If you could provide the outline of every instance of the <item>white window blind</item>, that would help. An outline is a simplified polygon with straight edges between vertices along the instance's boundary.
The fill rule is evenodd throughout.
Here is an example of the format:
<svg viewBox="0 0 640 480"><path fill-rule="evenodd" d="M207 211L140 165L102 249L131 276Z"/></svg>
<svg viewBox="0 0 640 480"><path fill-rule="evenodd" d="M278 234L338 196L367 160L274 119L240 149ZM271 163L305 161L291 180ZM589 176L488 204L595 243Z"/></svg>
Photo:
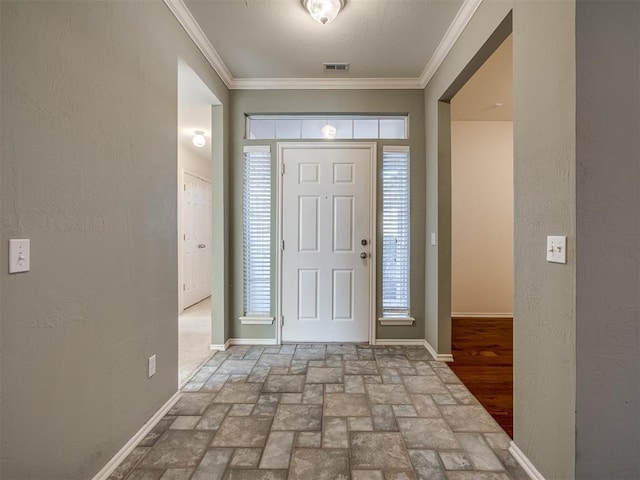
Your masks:
<svg viewBox="0 0 640 480"><path fill-rule="evenodd" d="M409 151L407 147L384 147L383 152L382 179L382 198L383 204L382 223L383 235L382 258L382 301L383 317L400 317L409 316L409 237L410 228L409 165Z"/></svg>
<svg viewBox="0 0 640 480"><path fill-rule="evenodd" d="M245 316L269 316L271 311L271 157L269 147L253 147L245 147L244 154L243 176L244 180L243 197L243 238L244 308Z"/></svg>

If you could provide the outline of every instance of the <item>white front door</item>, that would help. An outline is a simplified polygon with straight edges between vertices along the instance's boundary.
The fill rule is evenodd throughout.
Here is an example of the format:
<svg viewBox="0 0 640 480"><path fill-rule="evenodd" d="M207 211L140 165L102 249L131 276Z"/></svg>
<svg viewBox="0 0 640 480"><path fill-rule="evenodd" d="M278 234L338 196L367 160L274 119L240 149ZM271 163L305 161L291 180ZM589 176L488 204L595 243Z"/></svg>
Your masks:
<svg viewBox="0 0 640 480"><path fill-rule="evenodd" d="M196 177L185 172L184 177L183 204L183 257L182 261L183 275L183 310L211 295L211 183Z"/></svg>
<svg viewBox="0 0 640 480"><path fill-rule="evenodd" d="M281 300L283 320L282 340L292 342L368 342L371 313L372 260L372 186L371 173L375 160L375 144L325 144L284 144L280 146L280 160L284 165L282 184L282 237L283 241Z"/></svg>

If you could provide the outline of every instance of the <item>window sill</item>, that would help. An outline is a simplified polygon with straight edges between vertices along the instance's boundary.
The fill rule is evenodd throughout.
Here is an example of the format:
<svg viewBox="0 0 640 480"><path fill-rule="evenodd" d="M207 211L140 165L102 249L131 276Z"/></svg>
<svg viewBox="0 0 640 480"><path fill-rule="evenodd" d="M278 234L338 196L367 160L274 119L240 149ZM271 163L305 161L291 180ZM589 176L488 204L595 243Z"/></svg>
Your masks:
<svg viewBox="0 0 640 480"><path fill-rule="evenodd" d="M378 320L382 326L410 326L415 323L415 319L412 317L382 317L378 319Z"/></svg>
<svg viewBox="0 0 640 480"><path fill-rule="evenodd" d="M254 316L244 316L240 318L241 324L246 325L272 325L274 321L274 317Z"/></svg>

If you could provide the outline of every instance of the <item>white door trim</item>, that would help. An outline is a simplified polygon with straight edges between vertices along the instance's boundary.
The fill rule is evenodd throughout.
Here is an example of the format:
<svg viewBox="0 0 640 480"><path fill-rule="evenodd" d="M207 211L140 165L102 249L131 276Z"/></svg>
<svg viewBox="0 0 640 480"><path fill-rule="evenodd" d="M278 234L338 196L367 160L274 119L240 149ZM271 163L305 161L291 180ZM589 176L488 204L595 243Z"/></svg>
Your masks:
<svg viewBox="0 0 640 480"><path fill-rule="evenodd" d="M377 142L277 142L277 181L276 242L276 335L275 339L278 345L282 343L282 251L281 247L283 238L283 158L285 149L328 149L338 147L342 149L369 149L371 162L370 169L370 229L369 236L371 240L370 247L370 273L369 292L370 296L369 317L369 344L375 344L376 330L376 293L377 247L376 237L377 232L376 219L377 183Z"/></svg>

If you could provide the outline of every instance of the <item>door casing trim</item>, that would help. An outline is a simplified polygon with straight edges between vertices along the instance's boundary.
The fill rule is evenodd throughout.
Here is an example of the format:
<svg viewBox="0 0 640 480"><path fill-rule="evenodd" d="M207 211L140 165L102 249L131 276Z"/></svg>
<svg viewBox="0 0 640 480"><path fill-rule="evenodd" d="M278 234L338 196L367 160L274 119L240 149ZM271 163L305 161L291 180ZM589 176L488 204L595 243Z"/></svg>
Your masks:
<svg viewBox="0 0 640 480"><path fill-rule="evenodd" d="M368 317L369 335L369 343L374 346L376 337L376 299L377 243L376 239L377 227L376 222L377 180L377 142L328 142L277 142L277 168L276 172L277 178L276 209L276 293L275 297L276 323L276 341L278 345L282 344L282 296L283 292L282 277L282 251L280 247L283 239L283 180L282 169L284 150L289 149L370 149L370 206L369 210L370 222L369 236L370 240L370 266L369 293L370 297Z"/></svg>

